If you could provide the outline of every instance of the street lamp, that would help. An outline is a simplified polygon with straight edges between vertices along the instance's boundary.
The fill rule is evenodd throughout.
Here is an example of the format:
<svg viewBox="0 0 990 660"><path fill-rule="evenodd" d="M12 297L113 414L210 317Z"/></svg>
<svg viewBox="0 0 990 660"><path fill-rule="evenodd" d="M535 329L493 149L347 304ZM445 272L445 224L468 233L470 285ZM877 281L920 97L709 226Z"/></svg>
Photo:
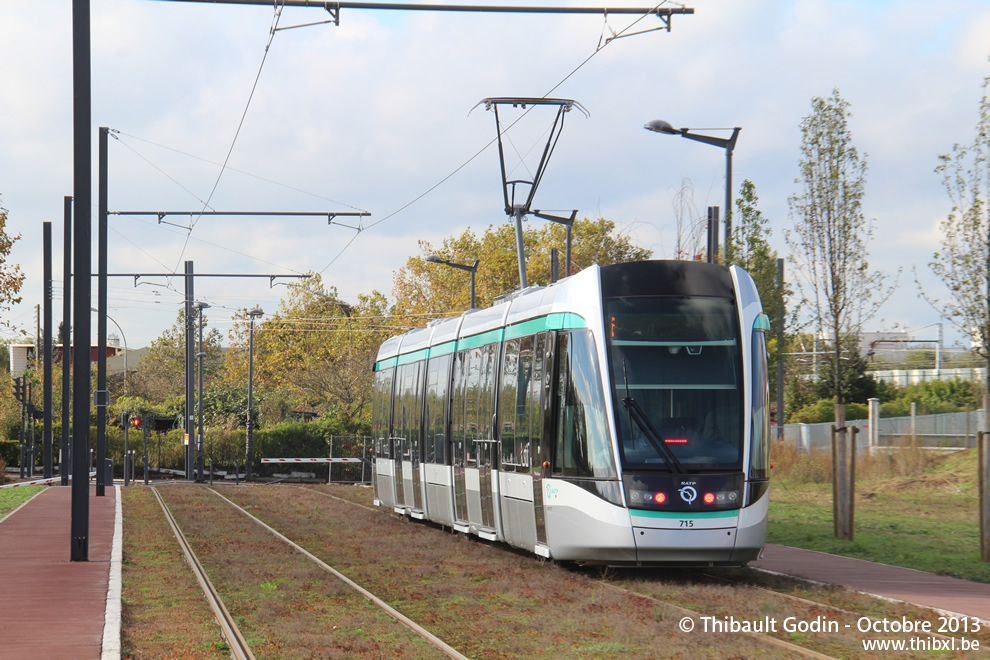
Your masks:
<svg viewBox="0 0 990 660"><path fill-rule="evenodd" d="M733 128L731 138L722 138L694 133L688 128L675 129L669 122L662 120L653 120L644 125L645 129L659 133L675 135L680 135L685 138L724 148L726 152L725 218L725 235L724 244L727 251L732 229L731 219L732 207L731 203L732 191L732 155L741 126ZM709 129L713 130L730 130L728 129Z"/></svg>
<svg viewBox="0 0 990 660"><path fill-rule="evenodd" d="M471 277L470 282L470 309L476 309L475 284L476 272L481 261L476 259L472 266L450 262L442 259L434 254L425 257L426 262L443 264L444 265L469 272Z"/></svg>
<svg viewBox="0 0 990 660"><path fill-rule="evenodd" d="M203 302L197 302L193 307L199 311L199 352L195 355L199 360L199 376L198 380L199 394L198 431L196 440L197 460L197 481L203 481L204 462L203 449L204 423L203 396L203 361L207 354L205 353L203 343L203 320L204 316L203 311L211 306Z"/></svg>
<svg viewBox="0 0 990 660"><path fill-rule="evenodd" d="M128 353L126 338L120 326L111 316L107 315L106 318L114 324L120 333L124 344L124 365L123 388L124 396L127 396L127 389L126 378L128 370L127 365L127 351ZM91 311L99 314L99 310L91 307ZM63 354L65 348L63 345Z"/></svg>
<svg viewBox="0 0 990 660"><path fill-rule="evenodd" d="M247 312L250 319L249 346L249 371L248 394L247 422L246 435L246 452L245 481L252 481L253 437L253 342L254 326L255 320L263 315L263 311L258 307Z"/></svg>

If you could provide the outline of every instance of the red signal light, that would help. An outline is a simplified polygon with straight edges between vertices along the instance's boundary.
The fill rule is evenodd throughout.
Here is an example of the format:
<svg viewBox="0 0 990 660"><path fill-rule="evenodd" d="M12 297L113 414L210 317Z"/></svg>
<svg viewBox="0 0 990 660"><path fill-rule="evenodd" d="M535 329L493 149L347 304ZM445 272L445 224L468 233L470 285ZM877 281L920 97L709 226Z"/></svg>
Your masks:
<svg viewBox="0 0 990 660"><path fill-rule="evenodd" d="M659 504L663 504L666 500L666 496L664 492L659 492L655 494L654 498L653 498L655 502Z"/></svg>
<svg viewBox="0 0 990 660"><path fill-rule="evenodd" d="M684 438L668 438L663 441L667 444L687 444L689 439Z"/></svg>
<svg viewBox="0 0 990 660"><path fill-rule="evenodd" d="M715 500L715 495L712 493L705 493L703 497L703 500L705 504L712 504Z"/></svg>
<svg viewBox="0 0 990 660"><path fill-rule="evenodd" d="M130 421L131 427L137 429L141 428L141 419L138 417L133 417Z"/></svg>

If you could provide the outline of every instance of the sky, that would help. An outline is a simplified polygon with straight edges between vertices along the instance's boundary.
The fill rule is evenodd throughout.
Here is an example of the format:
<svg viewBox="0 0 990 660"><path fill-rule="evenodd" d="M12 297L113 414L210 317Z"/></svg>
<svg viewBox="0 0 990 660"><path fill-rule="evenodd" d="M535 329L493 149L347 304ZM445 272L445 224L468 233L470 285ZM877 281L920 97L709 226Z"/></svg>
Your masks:
<svg viewBox="0 0 990 660"><path fill-rule="evenodd" d="M487 97L555 97L577 100L591 115L570 111L534 199L533 208L578 211L580 217L604 217L659 259L675 257L679 222L684 226L724 199L725 150L642 129L653 118L697 130L742 127L734 153L733 185L752 180L781 257L790 257L783 233L793 226L787 199L799 191L800 121L811 112L811 100L838 91L850 105L852 141L869 164L863 210L875 223L869 264L897 281L897 289L865 329L909 329L917 339L935 338L940 315L922 299L916 279L929 297L946 297L928 268L951 203L935 171L939 155L973 139L984 77L990 75L990 5L980 0L909 1L767 0L694 0L694 15L675 15L667 32L655 17L342 10L339 24L301 25L331 18L320 8L286 8L146 0L92 0L93 223L96 234L96 127L110 127L108 208L112 211L251 211L368 212L367 218L338 217L361 231L316 217L165 217L109 216L109 273L182 273L188 259L198 273L299 274L315 271L349 303L374 289L390 294L394 274L426 242L510 221L504 214L494 114L475 104ZM73 194L71 2L0 2L0 204L9 211L8 232L21 235L9 257L27 273L22 299L4 318L33 335L36 309L43 296L42 222L53 222L55 319L61 318L62 197ZM146 345L174 323L183 301L181 277L110 278L109 311L132 348ZM255 306L274 313L292 280L198 278L195 297L210 304L209 323L226 333L239 313ZM510 178L531 179L553 120L553 108L537 107L525 115L507 106L499 111L504 123L520 119L505 135ZM603 6L599 1L517 3L521 4ZM945 320L946 345L961 339ZM611 6L651 6L628 0Z"/></svg>

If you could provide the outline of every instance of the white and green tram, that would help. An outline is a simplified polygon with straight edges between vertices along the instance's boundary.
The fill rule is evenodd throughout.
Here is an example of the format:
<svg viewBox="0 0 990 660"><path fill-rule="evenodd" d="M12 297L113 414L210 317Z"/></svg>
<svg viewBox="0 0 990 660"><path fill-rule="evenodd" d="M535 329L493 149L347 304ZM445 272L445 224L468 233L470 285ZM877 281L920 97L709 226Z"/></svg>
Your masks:
<svg viewBox="0 0 990 660"><path fill-rule="evenodd" d="M758 557L765 543L769 476L769 415L765 336L769 325L752 278L741 268L682 261L645 261L590 268L548 287L530 287L490 308L470 311L391 338L381 346L374 369L375 503L410 518L430 520L463 533L505 543L553 560L613 564L739 565Z"/></svg>

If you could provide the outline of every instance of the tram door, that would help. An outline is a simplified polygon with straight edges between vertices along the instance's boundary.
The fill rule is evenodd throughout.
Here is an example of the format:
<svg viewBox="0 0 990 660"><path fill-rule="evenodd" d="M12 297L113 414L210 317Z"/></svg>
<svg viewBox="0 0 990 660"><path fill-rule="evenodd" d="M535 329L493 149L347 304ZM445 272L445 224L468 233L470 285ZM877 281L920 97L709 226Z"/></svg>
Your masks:
<svg viewBox="0 0 990 660"><path fill-rule="evenodd" d="M395 476L397 500L396 504L416 513L422 513L423 509L420 454L421 450L422 382L423 360L399 366L396 378L396 399L393 425L395 437Z"/></svg>
<svg viewBox="0 0 990 660"><path fill-rule="evenodd" d="M455 526L461 528L466 526L485 538L495 539L497 535L494 508L494 496L495 488L493 471L498 469L498 446L494 436L495 388L499 343L493 343L459 351L455 360L453 407L451 412L455 495Z"/></svg>
<svg viewBox="0 0 990 660"><path fill-rule="evenodd" d="M543 456L549 444L543 441L543 407L546 360L545 352L546 332L506 340L503 347L500 387L500 433L501 461L499 471L500 516L504 538L509 544L549 556L546 540L543 500Z"/></svg>

